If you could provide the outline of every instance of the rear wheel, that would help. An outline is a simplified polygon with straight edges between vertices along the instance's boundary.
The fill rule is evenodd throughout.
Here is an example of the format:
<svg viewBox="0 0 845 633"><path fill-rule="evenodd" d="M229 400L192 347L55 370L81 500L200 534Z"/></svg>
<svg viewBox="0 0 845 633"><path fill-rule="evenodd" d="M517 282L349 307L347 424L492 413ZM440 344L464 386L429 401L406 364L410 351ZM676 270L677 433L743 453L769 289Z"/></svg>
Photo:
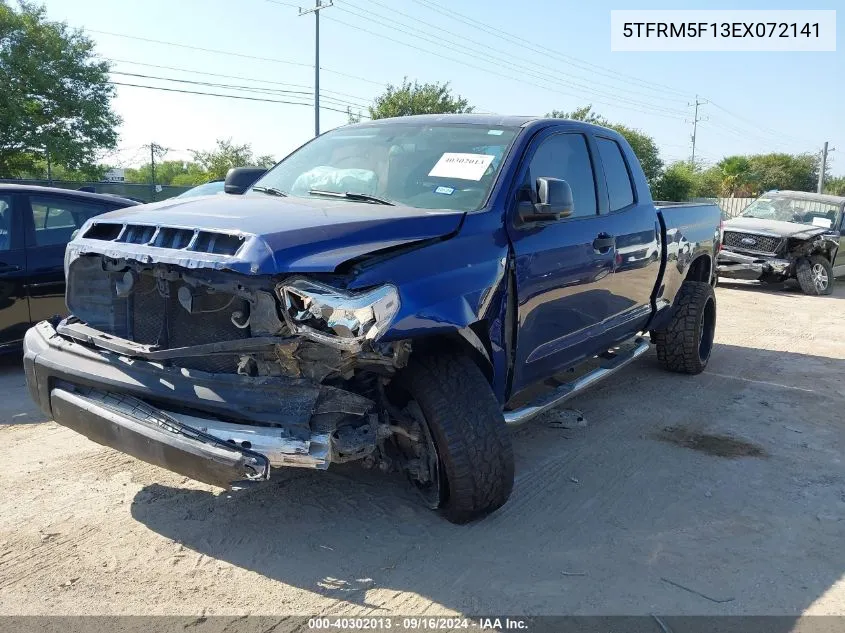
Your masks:
<svg viewBox="0 0 845 633"><path fill-rule="evenodd" d="M798 262L796 269L796 276L799 284L803 292L808 295L829 295L832 293L833 279L833 272L831 264L825 257L819 255L815 255L808 258L804 258Z"/></svg>
<svg viewBox="0 0 845 633"><path fill-rule="evenodd" d="M452 523L464 523L493 512L506 502L513 487L514 461L509 432L505 424L501 408L483 374L470 358L459 355L429 355L415 358L396 377L391 385L391 398L411 418L422 418L423 432L416 442L421 446L411 478L429 506L438 508ZM426 450L426 444L435 452L432 459L431 450Z"/></svg>
<svg viewBox="0 0 845 633"><path fill-rule="evenodd" d="M651 332L651 339L656 346L658 359L665 368L671 371L692 374L701 373L705 369L711 354L714 340L716 317L716 303L714 289L707 282L687 281L681 285L674 307L671 320L665 329Z"/></svg>

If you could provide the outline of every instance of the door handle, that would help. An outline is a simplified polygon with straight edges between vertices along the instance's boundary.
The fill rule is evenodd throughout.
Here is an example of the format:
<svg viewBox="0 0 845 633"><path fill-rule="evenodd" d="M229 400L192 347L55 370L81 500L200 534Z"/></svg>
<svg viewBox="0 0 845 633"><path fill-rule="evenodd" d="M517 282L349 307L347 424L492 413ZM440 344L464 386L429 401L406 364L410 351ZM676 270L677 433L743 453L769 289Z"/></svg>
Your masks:
<svg viewBox="0 0 845 633"><path fill-rule="evenodd" d="M615 246L615 238L606 233L601 233L593 240L592 245L594 250L601 253L606 253L610 249Z"/></svg>
<svg viewBox="0 0 845 633"><path fill-rule="evenodd" d="M6 273L17 272L21 270L21 266L10 265L6 265L0 264L0 273Z"/></svg>

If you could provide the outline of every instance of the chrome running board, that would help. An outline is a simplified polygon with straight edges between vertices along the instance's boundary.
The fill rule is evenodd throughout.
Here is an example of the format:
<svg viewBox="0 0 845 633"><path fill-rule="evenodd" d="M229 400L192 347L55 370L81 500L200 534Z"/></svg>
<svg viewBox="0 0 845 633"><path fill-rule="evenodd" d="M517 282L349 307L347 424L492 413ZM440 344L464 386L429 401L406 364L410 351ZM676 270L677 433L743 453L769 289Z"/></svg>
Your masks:
<svg viewBox="0 0 845 633"><path fill-rule="evenodd" d="M602 363L599 367L572 381L560 385L530 404L508 411L503 412L506 424L510 426L519 425L560 404L611 375L643 354L649 349L649 342L639 337L633 340L633 348L624 352L617 353Z"/></svg>

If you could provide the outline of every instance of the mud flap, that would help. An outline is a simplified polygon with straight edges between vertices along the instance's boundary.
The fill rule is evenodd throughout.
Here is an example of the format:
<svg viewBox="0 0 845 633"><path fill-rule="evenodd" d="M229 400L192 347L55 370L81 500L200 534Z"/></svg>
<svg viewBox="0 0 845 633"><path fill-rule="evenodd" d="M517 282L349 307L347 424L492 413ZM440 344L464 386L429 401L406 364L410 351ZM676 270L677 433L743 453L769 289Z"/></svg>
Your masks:
<svg viewBox="0 0 845 633"><path fill-rule="evenodd" d="M229 443L175 420L172 416L130 396L100 392L95 390L68 390L54 387L51 392L51 405L56 422L86 436L95 442L115 449L147 462L202 482L226 488L237 482L269 479L270 467L268 458L262 454Z"/></svg>

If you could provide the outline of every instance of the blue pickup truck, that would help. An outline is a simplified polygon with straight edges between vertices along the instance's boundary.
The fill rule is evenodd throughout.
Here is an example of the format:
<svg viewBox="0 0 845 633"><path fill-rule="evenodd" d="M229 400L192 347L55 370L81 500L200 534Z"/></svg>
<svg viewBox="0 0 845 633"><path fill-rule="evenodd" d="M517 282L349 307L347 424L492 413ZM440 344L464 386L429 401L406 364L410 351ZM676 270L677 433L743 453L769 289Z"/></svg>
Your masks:
<svg viewBox="0 0 845 633"><path fill-rule="evenodd" d="M269 478L272 467L322 468L347 461L405 474L430 506L458 524L490 513L506 502L513 487L514 461L508 426L529 420L616 371L655 345L659 362L672 371L695 374L706 368L715 330L714 262L720 247L720 211L715 205L654 205L641 167L624 137L611 130L575 121L475 115L429 115L367 122L335 129L297 149L239 196L212 196L170 200L114 212L88 220L66 250L67 302L72 317L33 326L25 336L25 370L31 395L48 416L98 442L204 482L225 486Z"/></svg>

